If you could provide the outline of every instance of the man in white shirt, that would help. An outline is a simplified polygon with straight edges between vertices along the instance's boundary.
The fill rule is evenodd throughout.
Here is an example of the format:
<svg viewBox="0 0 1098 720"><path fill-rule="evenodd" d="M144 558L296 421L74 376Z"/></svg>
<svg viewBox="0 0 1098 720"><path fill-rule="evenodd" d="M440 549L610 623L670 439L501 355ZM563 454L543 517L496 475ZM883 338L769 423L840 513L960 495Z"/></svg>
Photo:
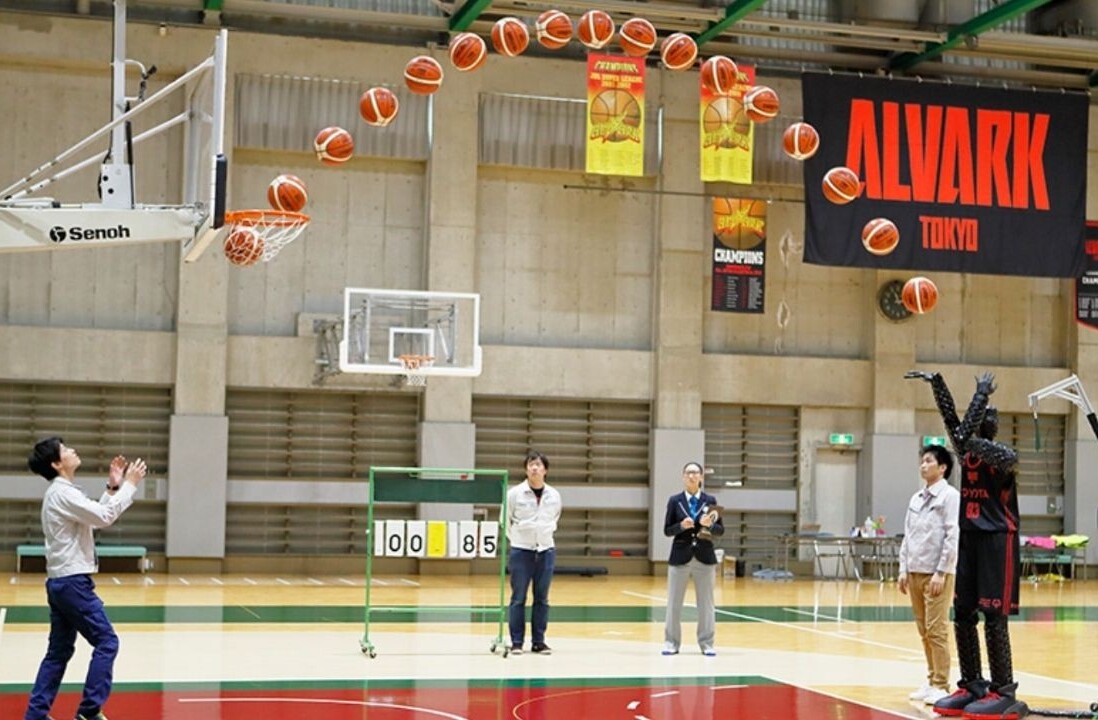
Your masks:
<svg viewBox="0 0 1098 720"><path fill-rule="evenodd" d="M74 652L77 632L94 648L75 720L107 720L102 710L111 692L114 661L118 651L118 639L97 594L91 577L98 569L92 530L111 526L132 503L136 488L146 474L146 464L140 459L128 464L123 456L115 456L110 465L106 491L97 502L87 497L73 482L81 461L77 451L64 445L60 437L51 437L38 442L28 458L28 467L51 483L43 499L41 519L45 539L47 579L46 588L50 612L50 633L47 652L39 669L23 720L45 720L57 694L68 663Z"/></svg>
<svg viewBox="0 0 1098 720"><path fill-rule="evenodd" d="M526 480L510 489L507 494L507 536L510 547L508 556L512 593L509 609L509 628L512 654L522 654L525 632L525 607L528 588L533 585L533 603L531 621L531 653L547 655L552 651L545 641L549 610L548 596L555 565L555 552L554 535L562 508L561 497L558 491L545 482L549 464L547 457L539 452L530 450L525 459Z"/></svg>
<svg viewBox="0 0 1098 720"><path fill-rule="evenodd" d="M899 554L899 588L901 593L909 594L918 630L922 640L928 668L927 683L909 695L910 699L932 705L949 694L950 649L949 644L950 625L949 610L953 599L959 540L959 491L947 482L953 466L953 458L945 446L929 445L920 450L920 475L926 485L910 499L905 519L904 535Z"/></svg>

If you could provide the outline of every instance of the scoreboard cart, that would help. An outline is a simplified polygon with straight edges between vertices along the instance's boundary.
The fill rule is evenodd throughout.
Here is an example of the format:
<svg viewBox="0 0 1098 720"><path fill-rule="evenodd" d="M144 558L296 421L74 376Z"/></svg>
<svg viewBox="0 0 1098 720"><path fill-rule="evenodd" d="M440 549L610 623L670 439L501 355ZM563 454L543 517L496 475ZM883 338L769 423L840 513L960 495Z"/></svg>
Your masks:
<svg viewBox="0 0 1098 720"><path fill-rule="evenodd" d="M490 652L502 651L502 657L508 657L510 646L503 634L508 609L505 603L505 582L507 551L506 528L506 507L508 484L508 470L398 467L371 467L369 471L369 495L367 513L367 549L365 587L364 632L360 644L362 652L372 658L376 657L376 649L369 636L371 617L374 613L393 612L408 613L410 608L403 606L374 606L371 599L373 559L376 544L374 518L374 506L378 502L480 504L498 506L500 519L498 547L499 565L499 599L496 608L447 606L412 608L413 613L466 613L497 620L497 635L490 647Z"/></svg>

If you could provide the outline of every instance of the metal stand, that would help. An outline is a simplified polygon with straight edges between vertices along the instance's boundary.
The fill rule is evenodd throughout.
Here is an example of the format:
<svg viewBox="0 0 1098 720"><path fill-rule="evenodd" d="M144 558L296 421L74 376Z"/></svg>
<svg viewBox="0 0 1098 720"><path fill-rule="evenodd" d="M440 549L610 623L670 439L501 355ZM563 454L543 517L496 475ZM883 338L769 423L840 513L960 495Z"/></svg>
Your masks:
<svg viewBox="0 0 1098 720"><path fill-rule="evenodd" d="M1068 378L1035 391L1027 396L1036 421L1037 415L1037 407L1039 400L1049 397L1057 397L1071 402L1083 410L1094 434L1098 439L1098 419L1093 408L1077 375L1073 374Z"/></svg>

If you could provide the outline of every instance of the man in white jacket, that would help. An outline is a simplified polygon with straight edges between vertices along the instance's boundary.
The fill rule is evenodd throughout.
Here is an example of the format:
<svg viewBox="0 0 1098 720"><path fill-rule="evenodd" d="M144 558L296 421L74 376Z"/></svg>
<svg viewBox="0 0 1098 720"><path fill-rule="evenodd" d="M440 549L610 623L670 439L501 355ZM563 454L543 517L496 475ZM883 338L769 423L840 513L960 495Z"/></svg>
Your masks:
<svg viewBox="0 0 1098 720"><path fill-rule="evenodd" d="M953 458L947 449L939 445L927 445L920 450L920 474L924 482L923 488L910 499L905 519L904 534L899 556L899 588L901 593L909 594L919 634L922 640L928 668L927 683L909 695L910 699L931 705L949 695L950 648L949 644L950 626L949 612L953 599L958 558L960 493L947 482L953 466Z"/></svg>
<svg viewBox="0 0 1098 720"><path fill-rule="evenodd" d="M94 648L75 720L107 720L102 710L111 692L114 662L119 647L118 638L105 612L91 576L99 570L92 530L111 526L132 503L136 488L146 475L146 464L140 459L128 464L124 457L116 456L110 464L106 490L98 502L90 499L74 483L75 474L81 463L79 454L56 436L37 442L28 459L28 467L50 483L43 500L41 518L45 539L47 579L46 588L50 612L50 632L47 651L39 669L23 720L45 720L57 694L68 663L74 652L77 632Z"/></svg>
<svg viewBox="0 0 1098 720"><path fill-rule="evenodd" d="M509 609L509 628L512 654L522 654L525 635L525 608L528 589L533 585L533 602L531 622L531 653L547 655L552 651L545 641L549 610L548 596L554 570L555 558L554 534L562 509L561 497L558 491L545 482L549 464L548 458L540 452L530 450L525 459L526 480L509 490L507 496L507 535L510 548L508 556L512 593Z"/></svg>

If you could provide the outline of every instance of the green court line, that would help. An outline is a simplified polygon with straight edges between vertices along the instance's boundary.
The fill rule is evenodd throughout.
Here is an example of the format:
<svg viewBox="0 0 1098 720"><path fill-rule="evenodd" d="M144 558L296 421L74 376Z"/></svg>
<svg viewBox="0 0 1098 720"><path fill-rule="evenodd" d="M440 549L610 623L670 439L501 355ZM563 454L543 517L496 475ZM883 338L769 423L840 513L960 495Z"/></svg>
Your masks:
<svg viewBox="0 0 1098 720"><path fill-rule="evenodd" d="M321 680L282 680L175 682L114 683L113 692L209 692L291 690L336 690L359 689L367 690L404 689L490 689L595 687L599 688L640 686L650 688L696 686L709 687L715 685L780 685L781 683L762 676L731 676L564 678L433 679ZM31 690L33 684L0 683L0 694L25 694ZM61 692L81 691L82 683L64 683Z"/></svg>
<svg viewBox="0 0 1098 720"><path fill-rule="evenodd" d="M151 624L190 624L203 623L226 624L290 623L322 624L327 623L356 623L364 621L364 608L359 606L108 606L108 615L114 623ZM913 616L909 606L891 606L827 607L721 606L716 620L722 623L739 623L759 620L788 623L836 622L837 616L843 622L912 622ZM454 608L449 613L443 608L433 606L422 611L415 607L397 607L375 608L371 614L371 624L418 623L498 623L500 610L496 607ZM552 622L609 623L663 622L665 613L664 607L612 606L593 607L577 606L554 606L551 611ZM1098 622L1098 606L1026 607L1011 621L1030 622ZM41 606L17 606L8 608L6 623L11 625L49 623L48 608Z"/></svg>

